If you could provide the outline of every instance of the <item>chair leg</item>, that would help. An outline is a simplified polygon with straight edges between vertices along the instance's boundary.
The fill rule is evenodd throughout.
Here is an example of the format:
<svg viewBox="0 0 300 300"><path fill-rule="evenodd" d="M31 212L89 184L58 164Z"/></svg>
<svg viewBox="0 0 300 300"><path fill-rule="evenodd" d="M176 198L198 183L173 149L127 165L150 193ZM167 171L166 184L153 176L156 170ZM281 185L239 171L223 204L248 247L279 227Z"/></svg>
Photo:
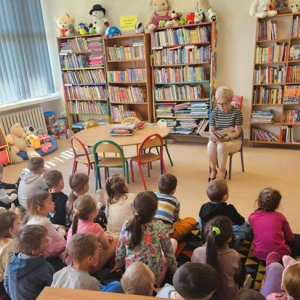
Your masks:
<svg viewBox="0 0 300 300"><path fill-rule="evenodd" d="M242 168L242 172L246 172L244 170L244 162L243 155L243 151L241 151L241 162Z"/></svg>
<svg viewBox="0 0 300 300"><path fill-rule="evenodd" d="M148 177L150 177L150 163L147 163Z"/></svg>
<svg viewBox="0 0 300 300"><path fill-rule="evenodd" d="M167 144L167 142L165 139L165 144L164 145L169 159L171 166L173 166L173 162L170 155Z"/></svg>
<svg viewBox="0 0 300 300"><path fill-rule="evenodd" d="M165 174L166 172L166 170L163 158L161 160L161 174Z"/></svg>
<svg viewBox="0 0 300 300"><path fill-rule="evenodd" d="M73 166L72 174L75 174L77 169L78 162L75 160L74 159Z"/></svg>
<svg viewBox="0 0 300 300"><path fill-rule="evenodd" d="M107 169L107 178L106 179L110 177L110 175L109 166Z"/></svg>
<svg viewBox="0 0 300 300"><path fill-rule="evenodd" d="M229 180L231 180L231 176L232 166L232 159L233 155L230 155L229 162L229 175L228 173L229 177Z"/></svg>
<svg viewBox="0 0 300 300"><path fill-rule="evenodd" d="M128 162L126 159L125 165L126 163L125 167L125 171L128 185L129 183L129 171Z"/></svg>
<svg viewBox="0 0 300 300"><path fill-rule="evenodd" d="M130 163L131 173L132 182L134 183L134 177L133 166L133 162L131 159Z"/></svg>
<svg viewBox="0 0 300 300"><path fill-rule="evenodd" d="M91 164L89 164L87 165L88 169L88 174L86 175L90 176L90 174Z"/></svg>
<svg viewBox="0 0 300 300"><path fill-rule="evenodd" d="M143 174L142 165L138 164L141 176L143 184L145 190L147 190L147 188L144 176Z"/></svg>
<svg viewBox="0 0 300 300"><path fill-rule="evenodd" d="M95 164L95 169L96 185L96 191L98 188L98 186L100 190L101 188L101 181L100 168L98 168Z"/></svg>

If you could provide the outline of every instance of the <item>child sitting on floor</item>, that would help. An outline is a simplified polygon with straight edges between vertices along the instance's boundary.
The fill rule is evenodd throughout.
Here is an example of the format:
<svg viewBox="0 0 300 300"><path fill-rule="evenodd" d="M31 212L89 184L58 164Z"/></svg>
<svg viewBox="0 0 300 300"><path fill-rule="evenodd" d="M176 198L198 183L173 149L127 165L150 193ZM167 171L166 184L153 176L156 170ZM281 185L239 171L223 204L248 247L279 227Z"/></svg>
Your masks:
<svg viewBox="0 0 300 300"><path fill-rule="evenodd" d="M155 282L155 278L153 273L148 266L141 262L137 261L132 264L128 267L123 275L121 280L121 284L123 289L126 294L141 295L148 296L152 296L154 288Z"/></svg>
<svg viewBox="0 0 300 300"><path fill-rule="evenodd" d="M3 207L7 209L10 208L12 202L13 203L16 205L19 205L19 203L17 199L17 193L11 193L10 195L6 193L6 189L15 189L17 188L17 184L10 184L3 182L4 170L3 166L0 163L0 207Z"/></svg>
<svg viewBox="0 0 300 300"><path fill-rule="evenodd" d="M174 195L176 191L177 183L177 179L174 175L170 174L162 174L158 180L158 186L159 192L155 193L158 198L158 209L155 218L162 221L169 233L170 237L174 237L178 241L194 229L197 223L194 218L186 218L182 220L179 219L180 208L180 204L178 200Z"/></svg>
<svg viewBox="0 0 300 300"><path fill-rule="evenodd" d="M25 222L26 225L42 225L47 229L48 233L49 243L45 250L45 256L50 257L59 256L65 249L65 241L64 237L65 233L63 229L58 228L59 232L55 229L54 224L52 224L46 216L54 211L54 204L52 201L52 195L48 192L43 191L33 194L29 196L27 201L28 213L29 214Z"/></svg>
<svg viewBox="0 0 300 300"><path fill-rule="evenodd" d="M21 175L21 180L18 189L18 199L20 204L23 208L27 210L27 200L30 194L31 195L48 189L48 187L45 181L41 175L45 172L44 164L44 160L42 158L38 157L34 157L29 159L28 164L28 168L30 172L31 173L25 173Z"/></svg>
<svg viewBox="0 0 300 300"><path fill-rule="evenodd" d="M158 293L156 297L162 298L177 299L184 299L203 300L207 300L212 299L213 295L219 286L220 277L217 271L211 266L206 264L192 263L184 263L175 273L173 280L174 288L172 285L166 284Z"/></svg>
<svg viewBox="0 0 300 300"><path fill-rule="evenodd" d="M55 210L54 212L49 214L50 216L50 221L54 224L62 225L65 226L66 224L66 205L68 198L68 196L62 192L62 191L64 187L64 180L61 172L57 170L50 170L45 174L44 178L48 187L49 187L50 191L52 195L52 201L54 202L55 206Z"/></svg>
<svg viewBox="0 0 300 300"><path fill-rule="evenodd" d="M148 191L139 193L136 197L133 204L134 212L134 216L131 220L124 223L122 228L116 253L116 264L115 269L120 270L125 264L126 268L136 261L140 261L148 265L155 275L155 283L158 287L162 282L168 269L168 267L173 274L176 270L177 264L174 253L177 247L177 243L175 239L172 244L169 235L162 222L154 219L156 213L158 200L155 194Z"/></svg>
<svg viewBox="0 0 300 300"><path fill-rule="evenodd" d="M237 300L266 300L266 299L262 294L255 290L251 289L243 289L239 291L237 295Z"/></svg>
<svg viewBox="0 0 300 300"><path fill-rule="evenodd" d="M72 266L68 266L55 273L51 287L62 288L89 290L108 292L122 292L122 290L120 282L112 282L106 286L100 285L99 281L94 277L91 276L88 271L93 265L97 264L99 256L99 246L98 237L92 233L79 233L72 236L65 255L69 256L72 261Z"/></svg>
<svg viewBox="0 0 300 300"><path fill-rule="evenodd" d="M291 248L297 250L297 245L294 244L295 238L287 220L283 214L276 211L279 206L282 197L279 191L271 188L265 188L260 193L257 201L258 203L258 209L249 216L249 221L253 230L254 235L253 246L253 254L259 259L265 261L268 254L274 251L279 253L280 258L284 255L291 255ZM292 255L296 255L298 251L293 251ZM288 246L287 243L291 243Z"/></svg>
<svg viewBox="0 0 300 300"><path fill-rule="evenodd" d="M119 235L121 231L122 226L124 222L131 219L134 215L133 210L133 202L136 195L129 193L127 184L123 176L119 174L116 174L106 180L106 191L108 195L108 199L106 205L107 228L110 233L114 235Z"/></svg>
<svg viewBox="0 0 300 300"><path fill-rule="evenodd" d="M106 235L102 227L98 224L93 222L98 213L98 209L96 205L96 200L87 194L82 196L78 197L74 203L74 212L73 222L68 232L67 239L67 247L71 240L73 234L79 233L84 233L88 232L96 234L98 238L99 246L101 247L99 251L99 259L90 269L91 273L97 271L103 267L112 257L115 253L116 248L118 239L110 235ZM67 264L70 265L71 261L67 260Z"/></svg>
<svg viewBox="0 0 300 300"><path fill-rule="evenodd" d="M47 262L43 254L48 247L47 229L43 226L39 225L26 225L20 229L18 235L17 233L16 241L18 248L21 252L19 253L14 253L8 267L4 282L5 289L12 300L29 300L36 299L45 286L51 286L54 271L53 267Z"/></svg>
<svg viewBox="0 0 300 300"><path fill-rule="evenodd" d="M206 224L204 232L206 242L204 246L195 249L192 256L191 261L195 263L207 263L216 269L221 274L221 285L216 294L218 300L222 300L226 299L235 300L239 288L238 279L242 277L239 282L244 280L244 274L242 274L242 268L239 253L233 249L230 249L228 245L232 238L233 229L230 219L224 216L220 216L212 219Z"/></svg>
<svg viewBox="0 0 300 300"><path fill-rule="evenodd" d="M217 216L224 216L228 217L231 221L233 225L233 232L234 238L233 243L235 250L246 239L252 237L252 231L250 226L248 222L245 222L245 219L237 211L235 207L231 204L226 203L229 198L228 188L226 180L222 179L216 179L209 182L207 186L206 191L207 195L210 200L210 202L203 204L199 212L199 219L200 217L199 225L200 223L203 231L206 223L213 218Z"/></svg>

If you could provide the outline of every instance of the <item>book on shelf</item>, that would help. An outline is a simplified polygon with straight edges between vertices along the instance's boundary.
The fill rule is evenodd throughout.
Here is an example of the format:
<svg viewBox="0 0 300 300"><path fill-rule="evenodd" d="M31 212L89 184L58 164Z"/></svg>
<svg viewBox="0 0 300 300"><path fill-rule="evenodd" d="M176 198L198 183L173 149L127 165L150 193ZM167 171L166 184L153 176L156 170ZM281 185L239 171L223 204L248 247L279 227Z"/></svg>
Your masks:
<svg viewBox="0 0 300 300"><path fill-rule="evenodd" d="M274 40L278 38L277 33L277 25L275 21L274 20L270 20L266 21L263 20L258 22L257 35L257 37L256 37L258 41L263 40Z"/></svg>
<svg viewBox="0 0 300 300"><path fill-rule="evenodd" d="M117 105L119 106L113 106L111 107L112 111L111 111L113 122L121 123L123 119L127 118L128 117L135 117L141 119L141 118L142 117L138 116L136 111L132 111L128 110L122 105Z"/></svg>
<svg viewBox="0 0 300 300"><path fill-rule="evenodd" d="M286 72L285 71L285 67L281 66L277 66L279 67L265 67L267 68L260 67L257 69L255 69L254 80L255 84L283 84L285 81L285 76Z"/></svg>
<svg viewBox="0 0 300 300"><path fill-rule="evenodd" d="M179 64L186 64L199 63L210 62L211 52L211 46L201 46L189 45L189 46L169 48L163 48L159 50L155 50L153 54L153 58L154 66L166 65Z"/></svg>
<svg viewBox="0 0 300 300"><path fill-rule="evenodd" d="M300 123L300 110L285 110L284 113L284 122L287 123Z"/></svg>
<svg viewBox="0 0 300 300"><path fill-rule="evenodd" d="M95 51L102 51L102 44L101 37L86 37L88 38L82 37L75 37L77 38L72 38L65 40L62 42L60 42L60 54L69 54L81 52Z"/></svg>
<svg viewBox="0 0 300 300"><path fill-rule="evenodd" d="M290 61L299 60L300 60L300 45L292 45L290 48L289 59Z"/></svg>
<svg viewBox="0 0 300 300"><path fill-rule="evenodd" d="M109 97L111 102L118 103L123 103L121 102L128 103L146 103L146 90L145 88L135 87L133 86L127 87L109 86Z"/></svg>
<svg viewBox="0 0 300 300"><path fill-rule="evenodd" d="M296 16L293 20L292 28L291 37L296 38L300 37L300 31L299 16Z"/></svg>
<svg viewBox="0 0 300 300"><path fill-rule="evenodd" d="M207 128L209 124L209 120L205 119L204 119L200 121L197 127L196 134L200 135L200 132L204 132Z"/></svg>
<svg viewBox="0 0 300 300"><path fill-rule="evenodd" d="M265 47L257 46L256 51L256 63L265 63L280 62L284 62L287 58L287 50L288 46L285 44L277 44L273 46Z"/></svg>
<svg viewBox="0 0 300 300"><path fill-rule="evenodd" d="M253 94L253 104L281 104L282 102L283 89L281 88L275 88L257 87L259 88L255 88Z"/></svg>
<svg viewBox="0 0 300 300"><path fill-rule="evenodd" d="M210 43L210 26L197 26L199 27L183 28L169 28L165 30L155 32L154 37L155 43L154 47L158 47L182 45L187 44L206 43Z"/></svg>
<svg viewBox="0 0 300 300"><path fill-rule="evenodd" d="M199 133L202 137L210 139L214 137L218 139L235 138L236 136L236 132L234 127L230 127L225 129L219 130L217 130L213 132L200 131Z"/></svg>
<svg viewBox="0 0 300 300"><path fill-rule="evenodd" d="M259 128L252 127L251 130L251 139L254 141L261 141L274 142L278 142L279 140L279 138L270 132Z"/></svg>
<svg viewBox="0 0 300 300"><path fill-rule="evenodd" d="M284 100L284 104L299 104L300 102L300 85L288 85L290 86L285 86Z"/></svg>
<svg viewBox="0 0 300 300"><path fill-rule="evenodd" d="M270 124L274 122L274 113L271 111L253 111L251 117L251 122L252 124L259 123L266 123L266 124L270 123Z"/></svg>
<svg viewBox="0 0 300 300"><path fill-rule="evenodd" d="M113 71L107 71L107 77L108 81L113 82L132 82L145 81L146 79L146 69L125 69L127 70Z"/></svg>
<svg viewBox="0 0 300 300"><path fill-rule="evenodd" d="M103 103L99 102L87 101L80 102L82 101L69 101L69 110L70 114L108 114L108 112L107 105Z"/></svg>
<svg viewBox="0 0 300 300"><path fill-rule="evenodd" d="M103 86L73 86L69 87L70 86L66 87L66 91L68 99L76 99L81 100L79 99L87 100L85 99L94 100L105 99L106 97L105 91Z"/></svg>
<svg viewBox="0 0 300 300"><path fill-rule="evenodd" d="M104 70L102 69L96 69L98 70L73 71L69 71L63 72L63 80L64 84L75 84L73 85L80 84L103 84L105 83L105 79Z"/></svg>
<svg viewBox="0 0 300 300"><path fill-rule="evenodd" d="M108 59L114 61L118 60L122 61L131 60L144 60L145 58L145 53L144 44L141 40L141 42L135 42L131 45L127 45L121 46L115 45L112 47L107 47L107 51Z"/></svg>
<svg viewBox="0 0 300 300"><path fill-rule="evenodd" d="M295 83L293 82L297 83L300 82L300 66L290 66L287 68L287 72L286 81L289 83Z"/></svg>
<svg viewBox="0 0 300 300"><path fill-rule="evenodd" d="M62 68L70 69L79 68L88 68L89 66L89 55L84 54L82 55L77 55L71 54L73 55L63 56L61 58L61 62Z"/></svg>

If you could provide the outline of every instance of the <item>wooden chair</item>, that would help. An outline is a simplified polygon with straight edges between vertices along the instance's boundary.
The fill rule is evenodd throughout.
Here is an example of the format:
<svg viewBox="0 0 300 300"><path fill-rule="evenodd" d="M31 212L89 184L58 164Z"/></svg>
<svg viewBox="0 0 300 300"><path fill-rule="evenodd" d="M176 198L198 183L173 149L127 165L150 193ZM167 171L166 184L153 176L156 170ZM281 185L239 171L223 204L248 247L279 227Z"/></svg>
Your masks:
<svg viewBox="0 0 300 300"><path fill-rule="evenodd" d="M85 129L87 129L95 127L100 126L98 122L96 121L87 121L89 122L85 125Z"/></svg>
<svg viewBox="0 0 300 300"><path fill-rule="evenodd" d="M90 169L92 169L95 164L95 162L93 154L88 154L88 150L84 144L77 138L73 135L70 140L72 149L74 153L74 159L72 173L73 174L76 172L78 163L81 163L88 166L88 175L90 175Z"/></svg>
<svg viewBox="0 0 300 300"><path fill-rule="evenodd" d="M140 146L138 151L138 155L136 157L132 157L130 161L131 172L132 182L134 182L133 162L137 162L140 172L144 187L145 191L147 188L142 168L143 165L147 164L148 172L148 177L150 177L150 163L160 160L161 162L161 174L166 173L163 157L163 148L164 144L163 139L159 134L152 134L145 139ZM151 152L146 152L147 149L154 148L158 147L159 149L159 153L155 154Z"/></svg>
<svg viewBox="0 0 300 300"><path fill-rule="evenodd" d="M127 178L127 182L129 181L129 177L128 164L124 156L122 148L116 143L112 141L108 140L100 140L94 145L93 150L94 160L98 162L95 164L96 190L98 189L98 182L101 189L101 180L100 169L103 168L105 169L105 181L109 175L109 168L122 168L124 178Z"/></svg>

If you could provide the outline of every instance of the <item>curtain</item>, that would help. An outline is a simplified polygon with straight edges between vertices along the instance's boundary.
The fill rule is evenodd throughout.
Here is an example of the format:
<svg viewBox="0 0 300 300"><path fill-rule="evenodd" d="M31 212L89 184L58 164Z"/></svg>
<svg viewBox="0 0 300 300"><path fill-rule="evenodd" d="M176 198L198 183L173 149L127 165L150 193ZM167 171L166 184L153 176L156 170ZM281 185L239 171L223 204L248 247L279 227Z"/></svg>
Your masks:
<svg viewBox="0 0 300 300"><path fill-rule="evenodd" d="M40 0L0 0L0 105L18 102L27 99L45 96L54 93L54 87L44 24Z"/></svg>

